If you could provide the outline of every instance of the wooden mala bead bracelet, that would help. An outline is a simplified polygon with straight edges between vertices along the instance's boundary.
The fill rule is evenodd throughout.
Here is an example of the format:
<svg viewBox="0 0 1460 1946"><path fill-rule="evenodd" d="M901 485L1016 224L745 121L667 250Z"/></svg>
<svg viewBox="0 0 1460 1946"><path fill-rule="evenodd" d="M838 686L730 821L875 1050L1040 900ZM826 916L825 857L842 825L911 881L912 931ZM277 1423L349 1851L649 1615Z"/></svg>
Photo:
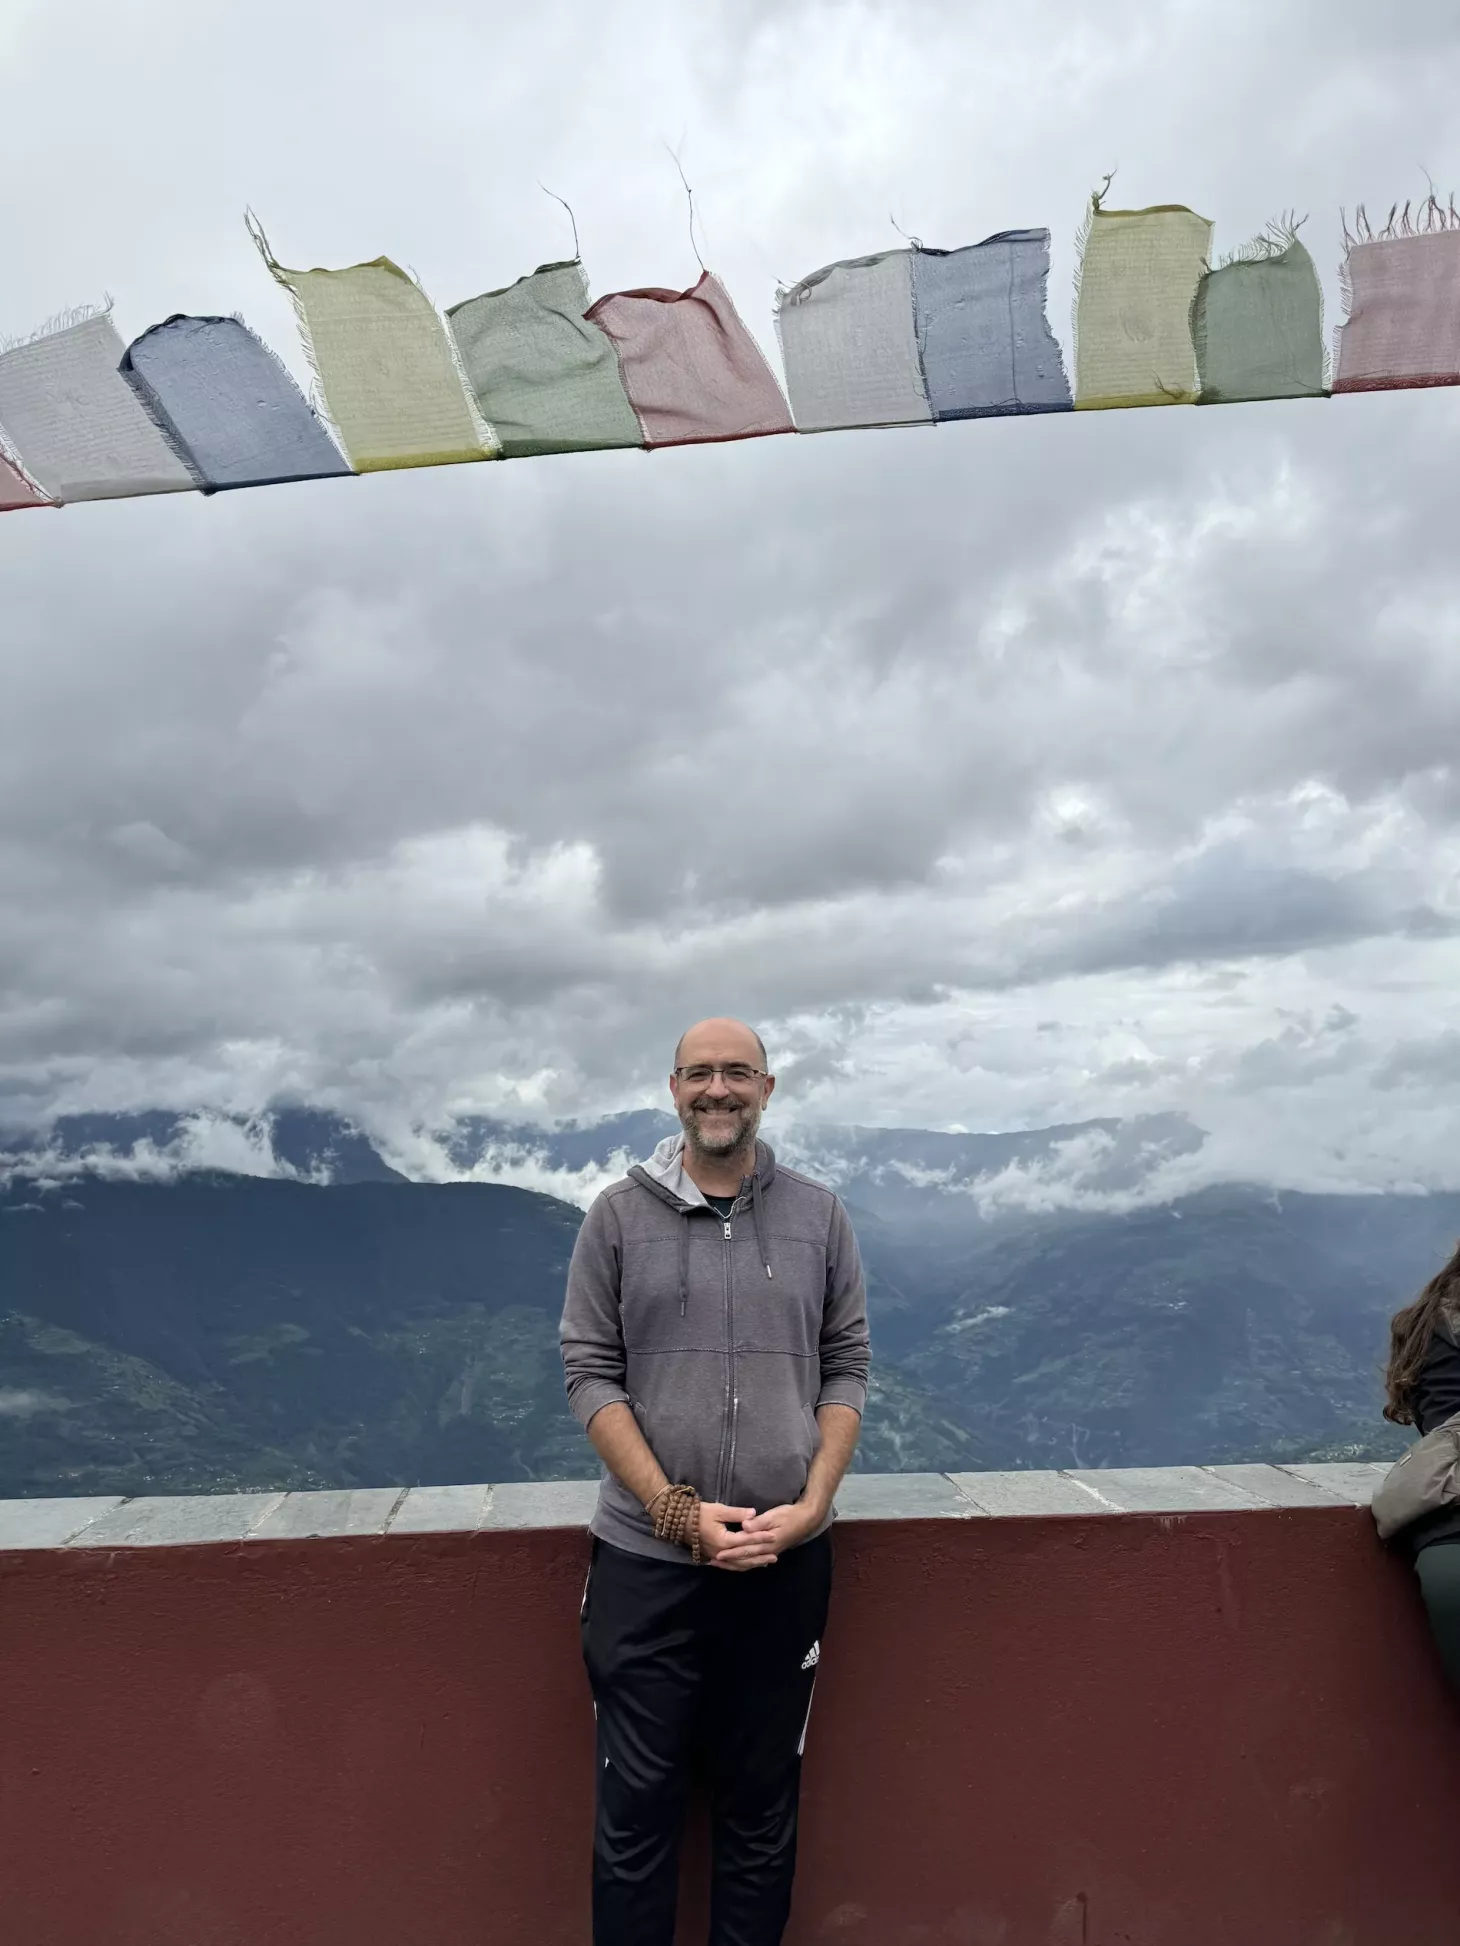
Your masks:
<svg viewBox="0 0 1460 1946"><path fill-rule="evenodd" d="M650 1502L648 1508L655 1537L673 1544L688 1546L694 1566L701 1563L699 1523L700 1495L690 1485L678 1484L664 1487Z"/></svg>

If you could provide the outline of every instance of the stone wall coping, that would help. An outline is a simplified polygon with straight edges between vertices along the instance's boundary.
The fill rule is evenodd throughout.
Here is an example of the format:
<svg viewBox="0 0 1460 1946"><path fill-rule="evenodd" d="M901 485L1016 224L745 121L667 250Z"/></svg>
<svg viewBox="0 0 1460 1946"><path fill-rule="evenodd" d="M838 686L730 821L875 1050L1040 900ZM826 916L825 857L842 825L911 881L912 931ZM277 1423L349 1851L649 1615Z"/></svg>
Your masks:
<svg viewBox="0 0 1460 1946"><path fill-rule="evenodd" d="M586 1528L597 1496L597 1481L550 1481L322 1491L0 1500L0 1551L237 1543L555 1528ZM837 1520L1079 1518L1367 1506L1388 1463L1259 1464L951 1473L849 1474L837 1496Z"/></svg>

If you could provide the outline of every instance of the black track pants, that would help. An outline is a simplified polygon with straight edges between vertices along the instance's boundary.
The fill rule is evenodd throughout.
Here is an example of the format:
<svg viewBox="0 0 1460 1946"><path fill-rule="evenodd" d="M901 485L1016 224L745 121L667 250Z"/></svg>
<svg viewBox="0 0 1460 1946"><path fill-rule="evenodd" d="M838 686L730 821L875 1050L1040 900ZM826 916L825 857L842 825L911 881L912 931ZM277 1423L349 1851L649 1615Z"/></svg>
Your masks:
<svg viewBox="0 0 1460 1946"><path fill-rule="evenodd" d="M1440 1541L1421 1548L1414 1560L1431 1628L1447 1678L1456 1695L1460 1698L1460 1542Z"/></svg>
<svg viewBox="0 0 1460 1946"><path fill-rule="evenodd" d="M829 1533L784 1554L773 1566L738 1573L638 1556L594 1539L582 1621L583 1649L597 1713L597 1777L593 1880L593 1946L673 1946L679 1854L691 1751L704 1753L712 1792L713 1867L710 1946L779 1946L788 1914L794 1873L800 1764L830 1593L832 1553Z"/></svg>

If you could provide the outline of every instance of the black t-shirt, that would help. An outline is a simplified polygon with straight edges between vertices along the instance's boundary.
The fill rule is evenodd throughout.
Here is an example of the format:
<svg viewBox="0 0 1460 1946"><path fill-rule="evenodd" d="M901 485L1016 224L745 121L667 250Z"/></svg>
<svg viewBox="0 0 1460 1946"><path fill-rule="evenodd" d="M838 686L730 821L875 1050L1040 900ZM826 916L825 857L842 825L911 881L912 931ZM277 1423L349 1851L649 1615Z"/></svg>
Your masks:
<svg viewBox="0 0 1460 1946"><path fill-rule="evenodd" d="M712 1208L718 1212L722 1219L728 1219L738 1199L738 1193L727 1196L714 1196L706 1194L704 1200Z"/></svg>

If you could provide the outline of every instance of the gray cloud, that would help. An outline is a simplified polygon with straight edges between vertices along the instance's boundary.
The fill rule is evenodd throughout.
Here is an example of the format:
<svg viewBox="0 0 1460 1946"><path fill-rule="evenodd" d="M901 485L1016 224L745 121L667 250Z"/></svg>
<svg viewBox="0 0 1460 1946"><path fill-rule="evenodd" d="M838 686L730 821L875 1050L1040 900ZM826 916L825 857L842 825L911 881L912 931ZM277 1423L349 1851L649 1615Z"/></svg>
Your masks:
<svg viewBox="0 0 1460 1946"><path fill-rule="evenodd" d="M1457 400L1433 393L1203 412L1110 414L456 469L0 520L6 603L0 667L0 1119L150 1102L247 1110L296 1094L397 1126L479 1108L589 1113L652 1094L683 1020L721 1007L766 1024L800 1100L828 1118L999 1125L1164 1107L1189 1109L1236 1171L1419 1180L1459 1152L1438 1075L1396 1087L1406 1040L1460 1032L1453 621L1460 582L1449 533ZM894 239L885 214L941 243L1047 220L1056 234L1050 315L1066 341L1073 240L1086 191L1117 157L1124 201L1188 200L1217 219L1223 249L1296 206L1337 310L1338 203L1381 203L1460 173L1445 55L1460 53L1454 10L1421 7L1403 38L1359 4L1085 10L1045 0L996 23L932 5L570 9L550 2L512 28L460 4L359 8L353 34L266 1L243 16L158 0L74 35L37 5L0 24L21 152L49 153L61 102L71 137L51 168L5 186L10 261L0 331L25 332L63 305L111 290L124 333L180 308L242 311L300 368L291 319L241 233L248 201L292 262L396 254L446 303L562 252L562 217L537 178L573 200L595 289L692 277L681 192L660 138L680 146L702 210L706 249L767 346L773 282ZM158 100L209 99L217 139L183 168L167 116L137 126L124 183L108 151L115 58L145 41ZM491 116L451 113L470 72L493 75ZM1303 1040L1340 1005L1358 1025ZM363 142L357 103L390 104Z"/></svg>
<svg viewBox="0 0 1460 1946"><path fill-rule="evenodd" d="M1382 1089L1451 1087L1460 1082L1460 1032L1449 1029L1430 1037L1401 1040L1394 1045L1378 1066L1373 1077L1375 1087Z"/></svg>

